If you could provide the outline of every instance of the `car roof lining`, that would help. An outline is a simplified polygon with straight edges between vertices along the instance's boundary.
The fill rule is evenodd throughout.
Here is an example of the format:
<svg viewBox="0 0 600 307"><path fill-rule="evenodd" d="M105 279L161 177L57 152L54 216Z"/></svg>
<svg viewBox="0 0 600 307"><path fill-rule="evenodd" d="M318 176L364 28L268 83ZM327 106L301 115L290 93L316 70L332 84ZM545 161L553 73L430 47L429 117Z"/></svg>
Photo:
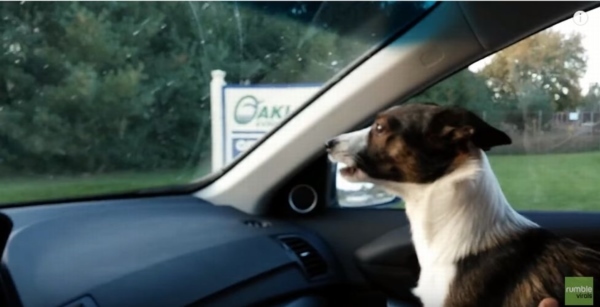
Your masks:
<svg viewBox="0 0 600 307"><path fill-rule="evenodd" d="M392 103L408 98L474 62L573 15L577 10L586 10L598 6L599 2L479 2L443 2L404 35L374 55L334 85L263 142L221 177L194 195L220 205L230 205L248 213L259 214L265 210L264 205L277 188L317 155L323 154L322 145L324 140L352 129Z"/></svg>

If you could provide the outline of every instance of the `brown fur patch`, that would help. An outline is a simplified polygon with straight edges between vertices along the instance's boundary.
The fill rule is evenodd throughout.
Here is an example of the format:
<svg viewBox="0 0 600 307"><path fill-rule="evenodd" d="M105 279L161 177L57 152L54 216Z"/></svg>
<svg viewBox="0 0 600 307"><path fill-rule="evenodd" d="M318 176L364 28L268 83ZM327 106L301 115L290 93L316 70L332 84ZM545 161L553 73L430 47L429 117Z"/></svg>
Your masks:
<svg viewBox="0 0 600 307"><path fill-rule="evenodd" d="M510 139L503 133L486 124L471 113L465 110L443 107L433 104L411 104L393 107L379 114L373 124L369 134L367 147L358 154L357 166L372 178L388 180L399 182L428 183L434 181L458 167L462 163L468 160L468 152L475 147L487 149L491 146L510 143ZM481 141L483 137L487 137L486 141Z"/></svg>
<svg viewBox="0 0 600 307"><path fill-rule="evenodd" d="M374 123L369 135L368 146L366 153L369 156L374 157L378 162L376 166L377 172L389 174L390 177L407 181L415 181L419 180L419 172L417 163L418 153L406 143L403 137L397 133L398 126L397 119L385 113L380 115Z"/></svg>
<svg viewBox="0 0 600 307"><path fill-rule="evenodd" d="M448 168L446 174L452 173L455 170L468 161L474 159L479 159L480 157L480 152L475 149L471 144L467 144L466 148L464 149L458 149L458 152L456 156Z"/></svg>

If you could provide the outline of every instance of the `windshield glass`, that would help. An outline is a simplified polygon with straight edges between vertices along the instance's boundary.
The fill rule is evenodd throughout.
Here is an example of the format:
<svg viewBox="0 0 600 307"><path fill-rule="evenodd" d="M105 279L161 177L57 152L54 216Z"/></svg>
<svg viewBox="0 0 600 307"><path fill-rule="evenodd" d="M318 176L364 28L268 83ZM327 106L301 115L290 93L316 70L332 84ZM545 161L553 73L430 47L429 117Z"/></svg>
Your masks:
<svg viewBox="0 0 600 307"><path fill-rule="evenodd" d="M1 2L0 25L2 53L0 59L0 203L13 203L110 194L189 183L225 167L316 93L324 83L352 63L410 25L433 6L431 2L28 2Z"/></svg>

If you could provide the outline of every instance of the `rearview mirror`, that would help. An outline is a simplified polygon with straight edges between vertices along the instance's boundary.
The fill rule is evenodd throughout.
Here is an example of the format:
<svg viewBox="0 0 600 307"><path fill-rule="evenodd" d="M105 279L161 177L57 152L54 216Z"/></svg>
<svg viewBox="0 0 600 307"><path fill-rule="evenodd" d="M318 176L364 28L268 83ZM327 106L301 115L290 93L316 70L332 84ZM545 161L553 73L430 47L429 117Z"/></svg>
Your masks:
<svg viewBox="0 0 600 307"><path fill-rule="evenodd" d="M336 163L335 166L337 198L339 206L345 208L377 207L380 208L403 208L403 203L401 199L370 183L355 183L345 180L340 174L340 169L346 166L340 163Z"/></svg>

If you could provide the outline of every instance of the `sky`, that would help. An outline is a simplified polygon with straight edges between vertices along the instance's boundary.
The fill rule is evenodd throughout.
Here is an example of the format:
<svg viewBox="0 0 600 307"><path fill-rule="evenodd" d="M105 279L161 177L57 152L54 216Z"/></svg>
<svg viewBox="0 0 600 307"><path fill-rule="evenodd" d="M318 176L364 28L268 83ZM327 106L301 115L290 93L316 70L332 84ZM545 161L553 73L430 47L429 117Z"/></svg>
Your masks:
<svg viewBox="0 0 600 307"><path fill-rule="evenodd" d="M580 82L583 94L586 94L590 84L596 82L600 83L600 7L591 11L587 12L588 20L586 24L582 25L578 25L570 18L549 28L567 34L575 32L582 34L583 38L582 42L585 49L588 60L587 70L584 76ZM341 177L338 171L336 180L338 188L346 190L359 190L363 184L348 182ZM477 71L484 67L489 61L489 57L481 60L469 66L470 71Z"/></svg>

